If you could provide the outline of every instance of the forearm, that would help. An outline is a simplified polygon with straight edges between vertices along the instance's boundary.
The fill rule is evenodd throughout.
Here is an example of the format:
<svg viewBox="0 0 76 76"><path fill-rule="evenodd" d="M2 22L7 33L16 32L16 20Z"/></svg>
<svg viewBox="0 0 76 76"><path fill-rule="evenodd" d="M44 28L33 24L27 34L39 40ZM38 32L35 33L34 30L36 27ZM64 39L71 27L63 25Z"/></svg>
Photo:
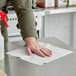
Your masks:
<svg viewBox="0 0 76 76"><path fill-rule="evenodd" d="M32 43L35 44L37 43L37 41L35 37L28 37L24 39L27 45L31 45Z"/></svg>
<svg viewBox="0 0 76 76"><path fill-rule="evenodd" d="M21 28L21 34L24 40L26 37L36 37L36 31L34 18L33 13L31 9L30 9L26 12L28 13L24 13L19 19L19 21Z"/></svg>
<svg viewBox="0 0 76 76"><path fill-rule="evenodd" d="M33 12L31 6L31 0L24 0L24 1L18 0L14 1L16 0L12 0L13 5L17 14L19 23L21 27L21 34L23 38L24 39L28 37L36 37L36 33L35 22ZM20 1L21 3L18 2ZM24 3L23 4L23 2L24 2Z"/></svg>

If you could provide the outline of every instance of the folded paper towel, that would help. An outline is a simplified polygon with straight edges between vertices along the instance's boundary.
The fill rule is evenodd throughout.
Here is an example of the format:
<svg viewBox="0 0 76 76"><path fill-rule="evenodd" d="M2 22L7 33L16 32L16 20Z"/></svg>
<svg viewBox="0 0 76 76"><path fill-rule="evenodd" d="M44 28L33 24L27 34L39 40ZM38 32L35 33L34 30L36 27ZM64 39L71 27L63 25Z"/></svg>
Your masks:
<svg viewBox="0 0 76 76"><path fill-rule="evenodd" d="M25 50L25 47L22 47L12 51L6 53L9 55L14 57L18 57L25 61L29 62L34 64L41 65L45 63L47 63L60 58L72 53L72 51L64 49L54 46L52 46L52 45L47 43L39 42L39 44L47 48L52 51L52 56L50 57L46 57L44 58L39 56L35 54L32 54L32 56L28 56Z"/></svg>

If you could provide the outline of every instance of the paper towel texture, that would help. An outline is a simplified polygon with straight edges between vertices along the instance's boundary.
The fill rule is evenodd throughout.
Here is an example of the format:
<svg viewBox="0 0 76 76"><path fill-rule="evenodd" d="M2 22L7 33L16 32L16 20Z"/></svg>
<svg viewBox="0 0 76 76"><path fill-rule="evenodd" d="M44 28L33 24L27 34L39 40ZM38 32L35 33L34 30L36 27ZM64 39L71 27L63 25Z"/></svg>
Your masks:
<svg viewBox="0 0 76 76"><path fill-rule="evenodd" d="M35 54L32 54L32 56L28 56L25 50L25 47L22 47L12 51L6 53L9 55L14 57L18 57L23 60L34 64L41 65L45 63L47 63L60 58L72 53L72 51L64 49L54 46L52 46L52 45L47 43L39 42L39 44L43 46L52 51L52 56L50 57L46 57L44 58L39 56Z"/></svg>

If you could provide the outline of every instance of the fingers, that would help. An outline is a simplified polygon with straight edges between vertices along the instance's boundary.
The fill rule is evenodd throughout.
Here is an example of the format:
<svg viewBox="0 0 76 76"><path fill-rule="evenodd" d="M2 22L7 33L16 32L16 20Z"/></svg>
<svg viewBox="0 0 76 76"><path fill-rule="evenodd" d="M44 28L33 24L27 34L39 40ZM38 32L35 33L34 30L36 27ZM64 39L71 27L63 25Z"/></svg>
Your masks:
<svg viewBox="0 0 76 76"><path fill-rule="evenodd" d="M50 55L46 50L40 49L41 52L45 55L49 57Z"/></svg>
<svg viewBox="0 0 76 76"><path fill-rule="evenodd" d="M42 52L46 54L47 56L51 56L52 55L52 51L48 50L50 49L42 48Z"/></svg>
<svg viewBox="0 0 76 76"><path fill-rule="evenodd" d="M29 56L33 55L32 54L31 49L28 47L26 47L26 51Z"/></svg>
<svg viewBox="0 0 76 76"><path fill-rule="evenodd" d="M0 76L7 76L1 69L0 71Z"/></svg>
<svg viewBox="0 0 76 76"><path fill-rule="evenodd" d="M29 56L33 55L31 54L34 53L42 57L46 57L46 56L50 57L52 55L52 51L50 51L50 50L43 47L39 45L37 46L31 46L33 47L29 46L26 46L26 51Z"/></svg>
<svg viewBox="0 0 76 76"><path fill-rule="evenodd" d="M34 53L42 57L47 57L38 49L33 49Z"/></svg>
<svg viewBox="0 0 76 76"><path fill-rule="evenodd" d="M26 51L29 56L33 55L32 54L32 52L42 57L46 57L45 56L41 51L37 49L38 50L34 49L30 48L31 47L26 47Z"/></svg>
<svg viewBox="0 0 76 76"><path fill-rule="evenodd" d="M50 56L52 55L52 51L46 48L39 45L40 51L45 54L45 55L49 57Z"/></svg>

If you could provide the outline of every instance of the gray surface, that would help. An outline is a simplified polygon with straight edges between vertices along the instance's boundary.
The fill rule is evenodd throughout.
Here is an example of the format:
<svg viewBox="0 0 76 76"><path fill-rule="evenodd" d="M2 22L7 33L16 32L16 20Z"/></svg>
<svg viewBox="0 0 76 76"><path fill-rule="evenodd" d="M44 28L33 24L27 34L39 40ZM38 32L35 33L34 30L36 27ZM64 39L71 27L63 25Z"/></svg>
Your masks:
<svg viewBox="0 0 76 76"><path fill-rule="evenodd" d="M0 60L0 69L5 70L4 62L4 58L3 60Z"/></svg>
<svg viewBox="0 0 76 76"><path fill-rule="evenodd" d="M74 51L74 53L59 59L55 61L53 61L47 64L41 65L43 66L38 66L27 62L20 60L22 59L16 58L9 56L6 55L6 71L8 74L8 76L76 76L76 57L75 50L74 50L69 46L64 43L53 37L50 37L45 39L41 39L38 41L48 42L52 44L53 45L61 47L67 49ZM7 44L9 45L8 50L9 51L13 51L11 50L16 49L22 46L24 46L24 42L20 41L19 42L17 41L18 42L14 42Z"/></svg>

